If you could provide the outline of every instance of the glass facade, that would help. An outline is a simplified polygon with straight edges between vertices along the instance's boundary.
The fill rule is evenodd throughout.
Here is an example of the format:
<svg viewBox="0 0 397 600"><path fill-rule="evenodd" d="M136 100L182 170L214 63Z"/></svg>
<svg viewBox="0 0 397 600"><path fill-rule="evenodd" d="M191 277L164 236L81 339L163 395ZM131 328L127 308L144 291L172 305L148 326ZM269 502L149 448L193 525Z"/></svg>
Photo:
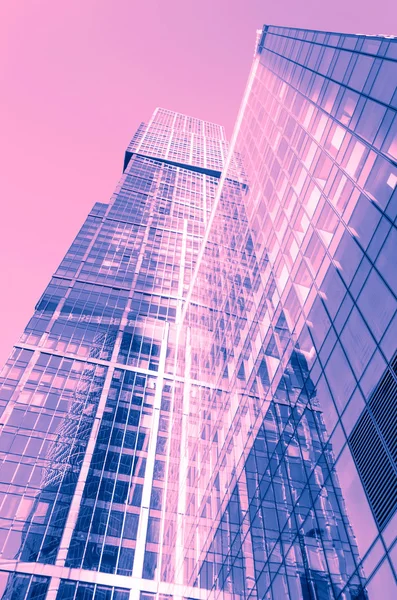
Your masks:
<svg viewBox="0 0 397 600"><path fill-rule="evenodd" d="M244 166L247 186L230 188L227 182L218 190L216 211L189 297L184 328L188 371L201 384L191 383L186 421L189 461L195 474L192 481L186 478L187 507L185 560L176 567L188 583L207 590L208 599L369 599L397 597L397 515L396 425L397 421L396 293L397 217L396 111L397 107L397 38L344 35L266 26L259 34L257 51L235 129L231 151L238 151Z"/></svg>
<svg viewBox="0 0 397 600"><path fill-rule="evenodd" d="M378 36L345 35L265 26L259 35L256 53L230 146L221 126L159 108L147 124L141 124L126 151L123 174L109 204L96 203L36 306L36 310L0 375L0 593L6 600L151 600L192 599L391 600L397 597L397 449L397 231L397 39Z"/></svg>
<svg viewBox="0 0 397 600"><path fill-rule="evenodd" d="M60 600L73 598L119 600L158 590L170 449L170 433L175 389L184 384L176 374L177 326L213 205L227 149L223 127L157 108L148 125L141 125L127 149L123 175L109 204L96 203L36 306L36 310L2 372L1 386L0 481L0 569L4 578L4 598L18 599L46 597Z"/></svg>

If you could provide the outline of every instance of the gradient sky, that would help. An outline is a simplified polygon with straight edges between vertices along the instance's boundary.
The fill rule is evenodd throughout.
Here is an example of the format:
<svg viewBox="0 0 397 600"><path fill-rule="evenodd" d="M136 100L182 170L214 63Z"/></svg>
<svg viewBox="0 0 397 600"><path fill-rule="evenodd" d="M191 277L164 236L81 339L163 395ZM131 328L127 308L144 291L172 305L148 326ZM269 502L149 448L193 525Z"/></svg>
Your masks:
<svg viewBox="0 0 397 600"><path fill-rule="evenodd" d="M256 31L263 23L358 33L397 33L397 9L394 0L335 0L325 3L314 0L164 0L67 0L2 0L0 7L0 275L0 366L5 359L33 312L34 306L94 202L108 200L121 173L124 150L140 121L147 119L157 105L225 125L230 136L253 55Z"/></svg>

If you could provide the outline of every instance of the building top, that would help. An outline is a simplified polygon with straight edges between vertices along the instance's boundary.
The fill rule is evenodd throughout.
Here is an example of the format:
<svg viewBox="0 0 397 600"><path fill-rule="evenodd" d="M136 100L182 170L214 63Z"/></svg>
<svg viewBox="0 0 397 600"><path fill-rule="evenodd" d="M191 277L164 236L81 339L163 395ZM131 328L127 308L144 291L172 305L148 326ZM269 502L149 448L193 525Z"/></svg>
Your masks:
<svg viewBox="0 0 397 600"><path fill-rule="evenodd" d="M224 127L217 124L163 108L157 107L154 112L151 121L152 124L156 124L167 127L173 130L182 131L187 134L194 134L226 141L226 137Z"/></svg>
<svg viewBox="0 0 397 600"><path fill-rule="evenodd" d="M317 43L351 50L354 49L374 55L378 54L384 56L381 49L381 42L384 40L392 43L395 48L390 54L390 58L397 58L397 36L385 34L352 34L337 32L329 32L325 31L285 27L269 25L264 25L259 40L257 47L259 54L263 50L265 37L268 33L291 38L303 40L309 42Z"/></svg>
<svg viewBox="0 0 397 600"><path fill-rule="evenodd" d="M228 144L226 140L225 131L222 126L162 108L156 108L148 124L142 123L128 146L125 157L124 170L133 154L143 156L186 168L219 178L223 170L228 152ZM229 170L229 177L243 183L244 179L240 162L236 155Z"/></svg>

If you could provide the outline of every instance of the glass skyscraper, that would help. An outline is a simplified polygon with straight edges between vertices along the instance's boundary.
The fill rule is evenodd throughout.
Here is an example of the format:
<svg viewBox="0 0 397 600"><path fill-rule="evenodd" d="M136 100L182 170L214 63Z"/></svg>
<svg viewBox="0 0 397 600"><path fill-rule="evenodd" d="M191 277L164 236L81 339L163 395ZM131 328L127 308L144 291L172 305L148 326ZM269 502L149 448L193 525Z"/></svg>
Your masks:
<svg viewBox="0 0 397 600"><path fill-rule="evenodd" d="M95 205L37 305L35 312L2 372L0 451L0 589L2 599L94 600L246 600L391 600L397 598L397 301L397 38L338 34L266 26L258 34L254 60L230 145L221 126L158 108L147 125L142 123L126 151L123 174L110 203Z"/></svg>

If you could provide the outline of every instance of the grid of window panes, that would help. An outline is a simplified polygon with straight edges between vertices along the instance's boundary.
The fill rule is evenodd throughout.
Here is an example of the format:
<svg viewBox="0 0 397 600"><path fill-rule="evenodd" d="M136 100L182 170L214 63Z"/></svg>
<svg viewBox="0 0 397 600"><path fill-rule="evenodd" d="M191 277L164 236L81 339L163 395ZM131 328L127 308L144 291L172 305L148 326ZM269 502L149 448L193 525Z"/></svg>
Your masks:
<svg viewBox="0 0 397 600"><path fill-rule="evenodd" d="M249 192L240 194L247 211L247 227L240 221L240 236L226 209L231 190L224 190L197 278L189 312L192 375L212 386L198 386L189 400L202 409L192 411L185 436L197 485L190 489L191 468L185 475L186 504L193 507L186 534L185 580L209 589L213 598L374 598L396 596L396 532L397 478L395 436L397 386L396 329L397 167L395 163L397 90L397 42L395 38L340 35L265 26L252 71L252 84L236 144L248 176ZM246 272L251 286L243 286L238 264L247 257L247 250L254 256Z"/></svg>
<svg viewBox="0 0 397 600"><path fill-rule="evenodd" d="M174 377L178 322L216 194L220 174L198 171L189 164L180 166L130 153L125 163L123 176L109 204L96 203L36 306L36 310L2 372L0 383L1 428L0 440L0 565L5 570L3 598L45 597L48 584L52 600L85 598L115 600L129 597L130 590L148 592L161 583L160 570L174 390L183 384ZM172 119L191 134L224 137L222 128L173 113ZM41 563L39 578L30 575L34 562ZM147 127L140 125L133 143L145 136ZM92 570L107 578L93 583Z"/></svg>

